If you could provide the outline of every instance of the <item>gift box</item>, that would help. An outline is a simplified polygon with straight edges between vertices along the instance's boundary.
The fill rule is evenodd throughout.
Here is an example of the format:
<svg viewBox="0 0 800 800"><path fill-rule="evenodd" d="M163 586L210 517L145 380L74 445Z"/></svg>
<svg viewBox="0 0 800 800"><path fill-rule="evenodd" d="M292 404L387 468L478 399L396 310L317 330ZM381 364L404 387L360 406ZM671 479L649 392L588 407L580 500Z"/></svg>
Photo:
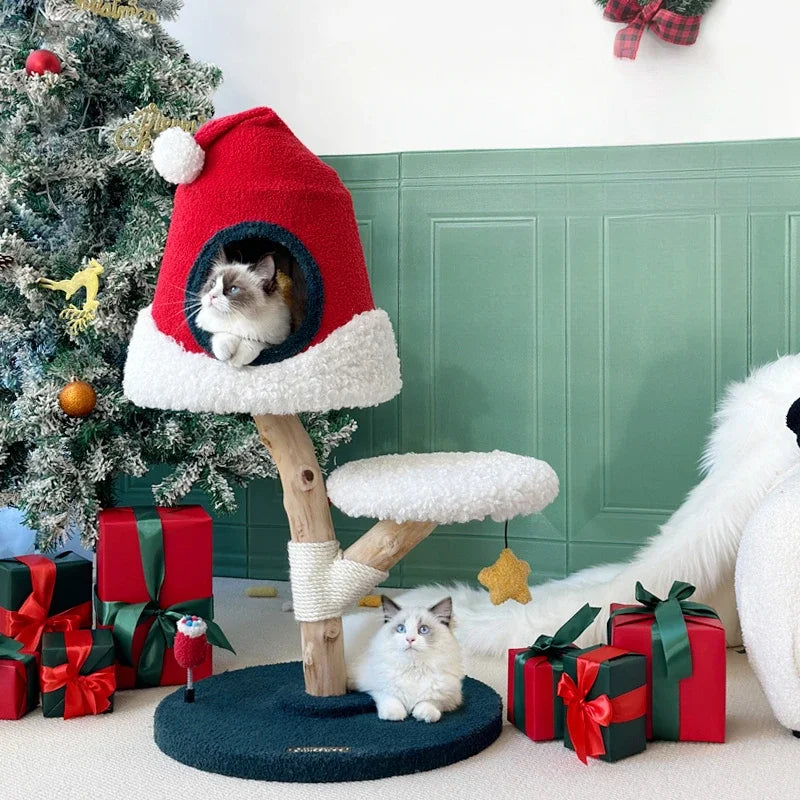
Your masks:
<svg viewBox="0 0 800 800"><path fill-rule="evenodd" d="M563 671L563 654L576 648L573 641L583 633L599 613L600 608L592 608L587 604L551 636L541 634L530 648L510 649L508 655L508 691L507 714L508 721L517 727L534 741L545 741L564 738L564 708L562 700L557 694L557 687Z"/></svg>
<svg viewBox="0 0 800 800"><path fill-rule="evenodd" d="M206 658L194 671L195 681L212 675L212 644L233 650L222 632L213 620L212 571L212 525L210 517L199 505L172 508L120 508L104 510L99 514L96 601L98 627L112 628L117 652L117 688L184 684L187 673L176 662L172 650L177 621L185 614L202 617L208 623L208 642Z"/></svg>
<svg viewBox="0 0 800 800"><path fill-rule="evenodd" d="M566 653L563 658L564 673L559 681L558 692L565 705L565 722L564 745L575 751L581 761L586 764L588 756L611 762L642 752L646 747L646 661L643 655L607 645L597 645L592 647Z"/></svg>
<svg viewBox="0 0 800 800"><path fill-rule="evenodd" d="M42 644L40 678L42 694L42 709L44 717L62 717L66 719L109 712L113 710L113 697L116 686L115 671L115 654L113 636L109 630L76 630L44 634Z"/></svg>
<svg viewBox="0 0 800 800"><path fill-rule="evenodd" d="M0 633L21 642L26 653L37 653L40 648L42 634L49 631L60 631L90 628L92 623L92 562L72 552L65 552L52 559L39 555L28 555L0 560Z"/></svg>
<svg viewBox="0 0 800 800"><path fill-rule="evenodd" d="M726 692L726 644L724 628L713 608L687 600L696 589L688 583L675 581L666 600L661 600L637 583L636 598L640 605L612 604L607 635L611 644L644 654L647 660L648 688L647 734L650 739L725 742Z"/></svg>
<svg viewBox="0 0 800 800"><path fill-rule="evenodd" d="M0 635L0 720L17 720L38 705L39 694L38 666L34 655L22 652L22 643L8 637Z"/></svg>

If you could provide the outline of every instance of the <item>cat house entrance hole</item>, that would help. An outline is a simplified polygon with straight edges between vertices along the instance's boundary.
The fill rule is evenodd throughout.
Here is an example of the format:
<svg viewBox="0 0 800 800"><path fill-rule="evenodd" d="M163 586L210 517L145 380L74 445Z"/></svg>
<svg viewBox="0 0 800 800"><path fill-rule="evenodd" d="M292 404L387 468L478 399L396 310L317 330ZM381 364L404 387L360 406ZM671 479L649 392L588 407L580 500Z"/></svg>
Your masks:
<svg viewBox="0 0 800 800"><path fill-rule="evenodd" d="M267 253L273 253L278 270L289 280L294 309L291 333L282 343L264 349L250 365L254 366L278 362L296 355L305 349L319 330L323 306L323 287L319 267L300 239L281 226L262 222L245 222L221 230L205 243L187 278L184 314L193 338L211 356L211 335L196 324L197 303L215 262L222 250L229 261L252 264ZM288 305L289 293L284 288L284 295ZM278 283L286 287L288 282L284 279Z"/></svg>

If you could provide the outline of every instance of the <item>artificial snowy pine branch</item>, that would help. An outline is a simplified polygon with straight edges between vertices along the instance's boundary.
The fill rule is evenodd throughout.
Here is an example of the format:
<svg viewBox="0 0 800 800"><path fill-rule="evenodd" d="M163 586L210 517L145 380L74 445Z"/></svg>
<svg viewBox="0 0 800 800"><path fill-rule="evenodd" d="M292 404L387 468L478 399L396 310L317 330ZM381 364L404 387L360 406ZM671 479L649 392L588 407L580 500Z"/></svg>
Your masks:
<svg viewBox="0 0 800 800"><path fill-rule="evenodd" d="M0 502L22 506L42 548L54 548L76 532L89 547L96 541L98 511L112 502L115 483L123 475L144 476L153 465L161 465L161 480L153 487L154 503L179 503L193 487L207 490L215 506L226 511L236 507L235 487L255 478L275 478L276 470L249 417L165 412L134 407L122 396L121 383L128 339L138 311L152 296L171 213L173 189L156 174L147 152L123 151L117 145L117 128L152 102L168 117L197 119L213 117L212 94L222 77L217 67L191 60L179 43L158 24L104 18L67 0L4 0L0 7ZM94 258L103 266L96 317L87 331L71 334L59 315L67 303L63 293L41 289L38 279L66 280ZM346 414L307 415L306 424L323 465L337 445L349 439L355 424ZM84 418L69 417L59 408L58 393L73 379L89 382L98 396L94 410ZM23 66L29 53L38 47L54 51L63 65L60 74L27 75ZM160 21L173 18L182 5L178 0L147 0Z"/></svg>

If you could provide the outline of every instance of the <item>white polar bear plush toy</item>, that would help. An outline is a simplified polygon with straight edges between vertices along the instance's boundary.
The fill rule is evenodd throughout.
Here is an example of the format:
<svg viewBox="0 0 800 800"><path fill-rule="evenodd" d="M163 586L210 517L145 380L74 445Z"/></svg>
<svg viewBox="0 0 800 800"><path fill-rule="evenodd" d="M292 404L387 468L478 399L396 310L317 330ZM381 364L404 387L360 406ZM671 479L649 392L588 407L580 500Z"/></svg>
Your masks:
<svg viewBox="0 0 800 800"><path fill-rule="evenodd" d="M736 563L735 588L743 640L750 661L778 721L800 739L800 467L796 467L772 490L752 516L744 530ZM796 434L800 446L800 398L790 408L786 424Z"/></svg>

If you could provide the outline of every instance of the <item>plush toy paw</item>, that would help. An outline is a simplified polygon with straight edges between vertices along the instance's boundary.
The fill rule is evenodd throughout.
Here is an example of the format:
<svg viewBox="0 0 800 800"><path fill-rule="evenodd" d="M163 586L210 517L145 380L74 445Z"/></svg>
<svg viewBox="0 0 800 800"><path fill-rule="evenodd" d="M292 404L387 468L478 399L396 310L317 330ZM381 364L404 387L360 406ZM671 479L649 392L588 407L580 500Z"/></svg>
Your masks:
<svg viewBox="0 0 800 800"><path fill-rule="evenodd" d="M408 715L405 707L397 698L389 697L377 702L378 717L383 720L396 721L404 720Z"/></svg>
<svg viewBox="0 0 800 800"><path fill-rule="evenodd" d="M416 705L412 711L412 714L414 718L420 721L431 723L438 722L441 718L441 711L433 704L427 701L422 701Z"/></svg>

